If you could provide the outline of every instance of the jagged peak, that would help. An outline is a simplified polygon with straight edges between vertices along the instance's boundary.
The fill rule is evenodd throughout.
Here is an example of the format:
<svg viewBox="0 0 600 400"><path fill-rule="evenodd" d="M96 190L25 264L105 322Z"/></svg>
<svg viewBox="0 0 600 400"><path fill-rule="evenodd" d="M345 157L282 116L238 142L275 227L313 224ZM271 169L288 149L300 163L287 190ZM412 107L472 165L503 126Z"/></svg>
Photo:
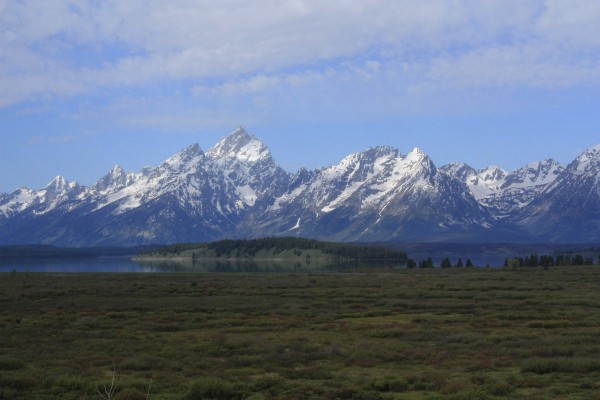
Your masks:
<svg viewBox="0 0 600 400"><path fill-rule="evenodd" d="M448 169L455 169L469 167L467 168L472 168L467 164L463 162L451 162L439 168Z"/></svg>
<svg viewBox="0 0 600 400"><path fill-rule="evenodd" d="M452 162L447 164L440 167L440 171L441 170L452 175L457 175L455 176L464 175L469 175L478 173L474 168L467 164L463 162Z"/></svg>
<svg viewBox="0 0 600 400"><path fill-rule="evenodd" d="M221 159L225 158L232 159L236 159L243 162L254 162L271 157L270 151L261 140L250 134L242 127L240 127L222 139L211 149L206 154L213 159Z"/></svg>
<svg viewBox="0 0 600 400"><path fill-rule="evenodd" d="M119 165L115 165L104 177L99 180L94 184L93 188L97 190L102 191L115 186L119 187L125 185L127 182L127 174L123 168Z"/></svg>
<svg viewBox="0 0 600 400"><path fill-rule="evenodd" d="M155 169L155 167L151 166L144 166L140 171L139 173L143 176L146 176L152 173Z"/></svg>
<svg viewBox="0 0 600 400"><path fill-rule="evenodd" d="M549 174L553 174L555 175L563 171L565 167L557 161L552 159L544 159L546 160L531 162L523 167L516 170L510 172L507 176L525 174L537 176L545 176Z"/></svg>
<svg viewBox="0 0 600 400"><path fill-rule="evenodd" d="M478 172L480 173L484 173L494 171L501 171L505 173L506 173L506 171L498 165L494 164L493 164L479 170Z"/></svg>
<svg viewBox="0 0 600 400"><path fill-rule="evenodd" d="M56 191L62 191L70 187L68 181L63 177L59 175L54 178L45 188L51 190Z"/></svg>
<svg viewBox="0 0 600 400"><path fill-rule="evenodd" d="M600 166L600 144L599 144L586 150L575 159L567 168L571 171L577 174L587 174L589 173L596 174Z"/></svg>
<svg viewBox="0 0 600 400"><path fill-rule="evenodd" d="M421 149L417 147L415 147L404 157L404 161L410 163L417 163L430 166L431 167L435 167L432 161L428 155Z"/></svg>
<svg viewBox="0 0 600 400"><path fill-rule="evenodd" d="M394 158L399 156L399 150L393 147L389 146L375 146L377 147L372 147L368 149L361 154L368 156L381 157L394 157Z"/></svg>
<svg viewBox="0 0 600 400"><path fill-rule="evenodd" d="M419 147L415 147L406 155L405 159L408 161L418 162L420 161L429 160L429 156L421 149Z"/></svg>
<svg viewBox="0 0 600 400"><path fill-rule="evenodd" d="M198 143L195 143L187 147L179 152L180 154L193 155L199 155L203 153Z"/></svg>
<svg viewBox="0 0 600 400"><path fill-rule="evenodd" d="M600 144L597 145L592 147L586 150L581 154L577 157L577 160L581 159L585 160L593 158L600 158Z"/></svg>
<svg viewBox="0 0 600 400"><path fill-rule="evenodd" d="M381 146L376 146L369 149L379 154L396 154L400 152L397 148L391 146L379 145Z"/></svg>
<svg viewBox="0 0 600 400"><path fill-rule="evenodd" d="M600 152L600 143L588 149L588 151Z"/></svg>
<svg viewBox="0 0 600 400"><path fill-rule="evenodd" d="M4 194L2 195L9 196L17 196L25 194L28 195L34 194L36 192L35 190L28 187L22 186L20 187L19 187L9 194Z"/></svg>
<svg viewBox="0 0 600 400"><path fill-rule="evenodd" d="M498 165L490 165L490 166L483 168L478 171L478 177L486 181L499 181L505 179L508 173Z"/></svg>
<svg viewBox="0 0 600 400"><path fill-rule="evenodd" d="M120 165L116 164L110 171L110 175L113 176L120 176L126 174L126 173L122 167Z"/></svg>
<svg viewBox="0 0 600 400"><path fill-rule="evenodd" d="M192 160L192 159L199 156L203 156L204 154L199 145L199 144L195 143L183 149L174 155L164 162L161 166L169 165L173 165L188 162Z"/></svg>

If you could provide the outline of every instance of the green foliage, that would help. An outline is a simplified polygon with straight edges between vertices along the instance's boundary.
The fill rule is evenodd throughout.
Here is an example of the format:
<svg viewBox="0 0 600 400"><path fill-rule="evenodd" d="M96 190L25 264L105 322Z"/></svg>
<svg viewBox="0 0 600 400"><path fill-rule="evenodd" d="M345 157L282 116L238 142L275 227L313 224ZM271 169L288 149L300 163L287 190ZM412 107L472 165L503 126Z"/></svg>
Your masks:
<svg viewBox="0 0 600 400"><path fill-rule="evenodd" d="M244 398L244 396L240 391L236 390L232 384L219 378L211 377L200 379L192 383L185 396L185 400L240 400Z"/></svg>
<svg viewBox="0 0 600 400"><path fill-rule="evenodd" d="M597 266L554 267L544 271L538 268L504 269L392 269L386 268L338 273L142 274L28 274L0 274L0 399L29 400L97 399L95 388L109 386L116 370L116 398L142 398L152 381L150 399L214 398L289 399L430 399L590 399L600 391L600 347L595 339L600 328Z"/></svg>
<svg viewBox="0 0 600 400"><path fill-rule="evenodd" d="M407 380L401 377L388 377L386 378L382 378L377 380L371 384L371 389L381 392L404 392L409 390L410 386Z"/></svg>
<svg viewBox="0 0 600 400"><path fill-rule="evenodd" d="M115 400L147 400L146 398L146 394L142 392L135 388L126 388L120 392L115 396Z"/></svg>
<svg viewBox="0 0 600 400"><path fill-rule="evenodd" d="M419 268L434 268L434 264L432 259L430 258L432 257L429 257L425 260L421 260L419 263Z"/></svg>
<svg viewBox="0 0 600 400"><path fill-rule="evenodd" d="M571 266L594 265L594 258L592 255L576 254L560 254L555 257L551 255L538 255L535 253L524 257L508 258L505 261L504 266L513 269L517 267L542 267L546 269L553 266Z"/></svg>
<svg viewBox="0 0 600 400"><path fill-rule="evenodd" d="M401 251L379 246L356 245L345 243L326 242L296 237L266 237L266 238L247 240L224 240L208 243L182 243L165 246L151 252L143 253L147 255L156 254L163 256L173 255L196 250L209 250L217 257L254 257L262 250L268 250L276 254L289 250L318 250L328 255L355 260L373 260L383 261L388 260L402 263L406 262L406 254Z"/></svg>
<svg viewBox="0 0 600 400"><path fill-rule="evenodd" d="M3 356L1 357L0 358L0 371L5 370L18 370L24 368L24 364L22 361L15 358Z"/></svg>

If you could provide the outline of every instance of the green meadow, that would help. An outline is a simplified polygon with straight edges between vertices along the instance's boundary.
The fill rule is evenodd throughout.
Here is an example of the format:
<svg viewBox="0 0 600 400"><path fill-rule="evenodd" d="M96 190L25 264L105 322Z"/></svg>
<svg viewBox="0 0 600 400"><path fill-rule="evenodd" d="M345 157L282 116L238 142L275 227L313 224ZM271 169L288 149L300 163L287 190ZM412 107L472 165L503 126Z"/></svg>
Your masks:
<svg viewBox="0 0 600 400"><path fill-rule="evenodd" d="M420 269L391 269L315 274L262 273L198 274L64 274L0 273L0 399L399 399L600 399L600 269L596 266L574 267L526 268L513 270L484 268Z"/></svg>

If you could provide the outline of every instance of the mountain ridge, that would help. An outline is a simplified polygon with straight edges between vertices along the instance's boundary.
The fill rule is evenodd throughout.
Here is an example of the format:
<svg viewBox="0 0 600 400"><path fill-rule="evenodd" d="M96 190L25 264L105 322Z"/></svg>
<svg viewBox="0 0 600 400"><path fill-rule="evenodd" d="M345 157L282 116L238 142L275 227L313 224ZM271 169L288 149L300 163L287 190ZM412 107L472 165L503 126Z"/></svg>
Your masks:
<svg viewBox="0 0 600 400"><path fill-rule="evenodd" d="M416 147L406 154L393 147L377 146L346 156L337 164L312 170L301 169L295 173L287 173L274 161L268 146L241 127L223 138L205 153L196 143L181 150L156 167L147 167L138 172L127 172L117 165L91 186L83 186L59 176L39 191L21 187L11 193L0 194L0 244L49 244L73 246L108 245L133 245L293 235L325 240L350 241L554 241L559 242L600 240L600 145L588 149L565 167L551 159L533 162L511 171L492 166L477 170L460 161L437 167L425 152Z"/></svg>

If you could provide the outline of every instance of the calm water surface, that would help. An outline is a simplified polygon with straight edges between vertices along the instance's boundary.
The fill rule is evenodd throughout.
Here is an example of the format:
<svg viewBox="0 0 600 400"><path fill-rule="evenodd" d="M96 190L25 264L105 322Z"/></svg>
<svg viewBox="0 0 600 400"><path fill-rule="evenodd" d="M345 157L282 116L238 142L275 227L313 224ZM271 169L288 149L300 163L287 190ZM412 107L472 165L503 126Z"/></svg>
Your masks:
<svg viewBox="0 0 600 400"><path fill-rule="evenodd" d="M201 273L214 272L315 272L334 271L351 268L359 268L355 265L328 265L273 262L246 262L242 261L222 262L170 262L166 261L154 262L138 262L126 257L110 257L106 258L78 259L40 259L0 261L0 272L49 272L73 273L90 272L123 273L162 273L195 272Z"/></svg>
<svg viewBox="0 0 600 400"><path fill-rule="evenodd" d="M195 272L201 273L212 272L329 272L358 268L391 267L398 268L398 265L375 263L358 265L354 264L331 265L276 262L244 262L240 261L222 262L165 262L138 262L126 257L108 257L106 258L78 259L48 259L8 260L0 261L0 273L14 270L18 272L54 272L69 273L94 272L117 273L162 273ZM504 259L504 255L492 256L473 256L453 255L450 259L454 265L460 256L464 265L468 257L477 266L502 266ZM432 258L436 266L439 266L442 256L435 254ZM408 254L418 260L428 257L424 254Z"/></svg>

